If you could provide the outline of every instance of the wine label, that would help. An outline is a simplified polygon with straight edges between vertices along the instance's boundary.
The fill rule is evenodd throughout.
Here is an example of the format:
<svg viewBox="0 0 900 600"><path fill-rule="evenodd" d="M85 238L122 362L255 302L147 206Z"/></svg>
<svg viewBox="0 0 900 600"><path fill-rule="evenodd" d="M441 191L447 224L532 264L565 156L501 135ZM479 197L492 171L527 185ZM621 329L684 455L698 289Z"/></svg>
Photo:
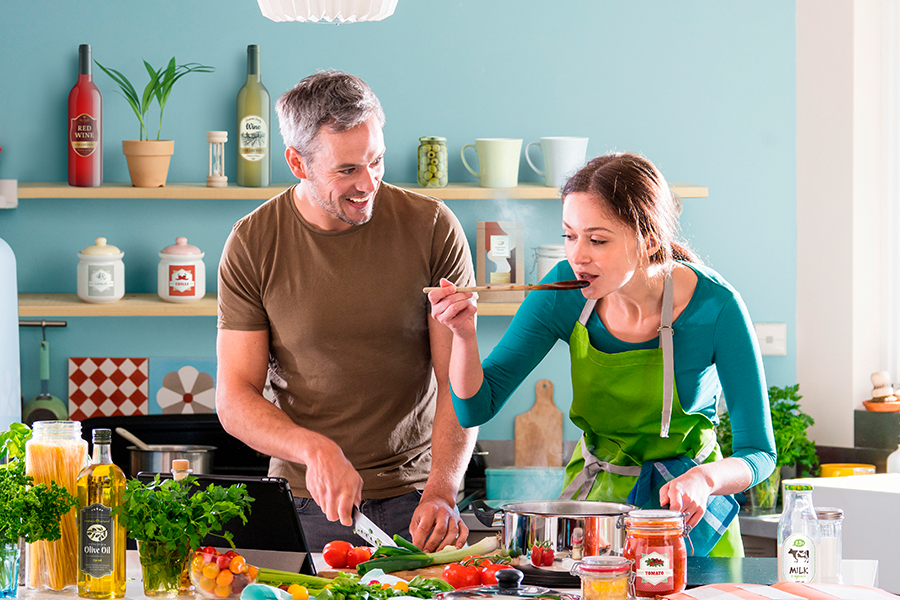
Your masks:
<svg viewBox="0 0 900 600"><path fill-rule="evenodd" d="M94 297L115 296L113 269L113 265L89 265L88 269L87 292L88 296Z"/></svg>
<svg viewBox="0 0 900 600"><path fill-rule="evenodd" d="M86 113L83 113L70 120L69 141L74 152L80 156L85 157L90 156L96 150L99 145L100 135L100 125L99 121Z"/></svg>
<svg viewBox="0 0 900 600"><path fill-rule="evenodd" d="M95 503L82 509L80 515L81 519L80 536L81 571L87 575L98 578L112 574L114 567L114 549L113 520L110 507Z"/></svg>
<svg viewBox="0 0 900 600"><path fill-rule="evenodd" d="M265 120L259 116L255 115L248 115L241 120L238 133L239 151L239 156L245 159L253 162L262 160L266 156L268 149L268 129Z"/></svg>
<svg viewBox="0 0 900 600"><path fill-rule="evenodd" d="M168 270L168 292L170 296L187 297L194 297L196 293L195 265L169 265Z"/></svg>
<svg viewBox="0 0 900 600"><path fill-rule="evenodd" d="M781 548L780 557L781 578L788 582L807 583L815 581L817 558L817 547L810 537L802 533L798 533L787 536Z"/></svg>

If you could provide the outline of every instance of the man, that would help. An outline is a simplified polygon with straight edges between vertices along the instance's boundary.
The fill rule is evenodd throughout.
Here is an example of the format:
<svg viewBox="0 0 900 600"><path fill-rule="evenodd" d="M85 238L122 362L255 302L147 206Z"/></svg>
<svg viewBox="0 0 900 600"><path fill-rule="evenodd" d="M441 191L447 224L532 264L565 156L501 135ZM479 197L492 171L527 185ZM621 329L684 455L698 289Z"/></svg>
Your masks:
<svg viewBox="0 0 900 600"><path fill-rule="evenodd" d="M462 547L468 534L454 503L478 430L460 428L447 385L451 332L430 317L423 287L439 285L441 278L468 284L474 279L470 252L458 221L441 201L384 184L384 114L375 95L361 79L335 70L308 76L280 98L276 104L288 165L301 182L237 222L224 248L219 270L217 411L225 430L271 458L269 474L289 479L308 543L317 552L330 540L343 539L362 544L351 532L353 506L357 506L389 534L400 533L428 552L450 544ZM267 370L275 397L271 403L262 396Z"/></svg>

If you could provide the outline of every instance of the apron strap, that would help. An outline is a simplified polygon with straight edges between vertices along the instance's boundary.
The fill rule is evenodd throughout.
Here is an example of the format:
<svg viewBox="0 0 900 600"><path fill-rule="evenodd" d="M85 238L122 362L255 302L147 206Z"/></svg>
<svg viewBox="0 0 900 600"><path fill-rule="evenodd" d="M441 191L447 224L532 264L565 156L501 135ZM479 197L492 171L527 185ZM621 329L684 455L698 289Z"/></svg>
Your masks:
<svg viewBox="0 0 900 600"><path fill-rule="evenodd" d="M672 410L673 398L674 371L673 358L673 339L674 331L672 327L673 319L673 287L672 272L670 269L666 274L663 291L661 324L658 330L663 357L663 404L661 422L660 437L667 438L668 436Z"/></svg>
<svg viewBox="0 0 900 600"><path fill-rule="evenodd" d="M573 500L586 500L587 496L591 490L600 471L606 471L613 474L625 476L638 477L641 471L641 466L621 466L597 459L588 449L583 434L580 440L581 450L584 461L584 467L561 493L558 499Z"/></svg>

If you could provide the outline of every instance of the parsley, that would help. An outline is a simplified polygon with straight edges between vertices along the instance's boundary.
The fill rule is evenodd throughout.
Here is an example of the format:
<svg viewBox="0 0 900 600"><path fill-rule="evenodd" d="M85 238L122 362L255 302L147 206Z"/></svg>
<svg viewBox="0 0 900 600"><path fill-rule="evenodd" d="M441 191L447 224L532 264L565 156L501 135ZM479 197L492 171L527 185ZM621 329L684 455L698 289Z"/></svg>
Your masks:
<svg viewBox="0 0 900 600"><path fill-rule="evenodd" d="M26 474L24 456L25 444L32 436L31 428L21 423L12 423L8 429L0 435L0 455L5 456L5 464L0 464L0 544L17 544L21 537L29 544L40 540L53 541L61 538L60 518L77 505L77 499L63 487L52 481L50 486L43 484L34 485L33 477Z"/></svg>

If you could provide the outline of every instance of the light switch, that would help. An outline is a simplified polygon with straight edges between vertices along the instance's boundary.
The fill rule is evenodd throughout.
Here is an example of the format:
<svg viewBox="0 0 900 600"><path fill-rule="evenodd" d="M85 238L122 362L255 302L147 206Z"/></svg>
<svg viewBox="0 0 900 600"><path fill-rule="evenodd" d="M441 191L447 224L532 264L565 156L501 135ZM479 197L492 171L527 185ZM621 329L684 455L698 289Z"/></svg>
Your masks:
<svg viewBox="0 0 900 600"><path fill-rule="evenodd" d="M786 323L754 323L754 327L758 338L761 354L765 356L787 356Z"/></svg>

